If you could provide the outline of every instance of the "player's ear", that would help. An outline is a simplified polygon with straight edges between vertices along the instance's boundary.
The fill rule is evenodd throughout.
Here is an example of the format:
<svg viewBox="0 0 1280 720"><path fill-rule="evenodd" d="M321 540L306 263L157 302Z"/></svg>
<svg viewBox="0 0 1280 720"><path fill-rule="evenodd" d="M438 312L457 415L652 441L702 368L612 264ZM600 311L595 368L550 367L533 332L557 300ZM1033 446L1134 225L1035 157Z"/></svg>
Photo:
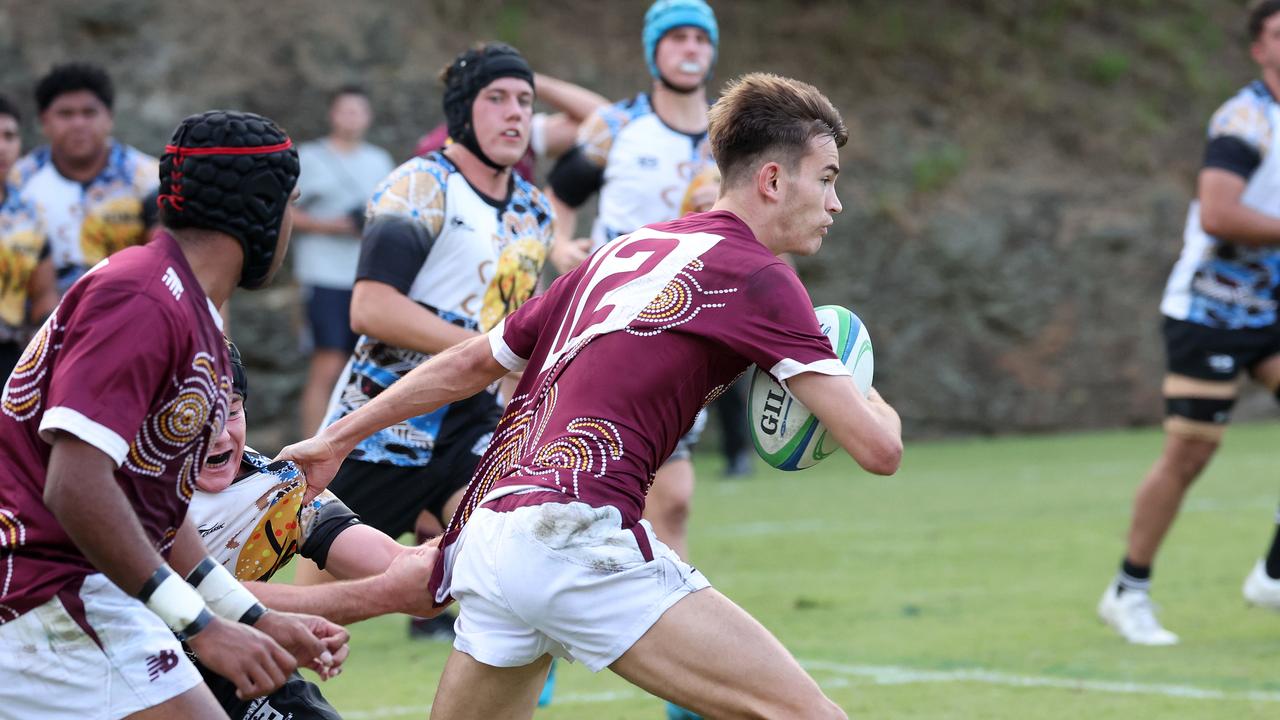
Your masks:
<svg viewBox="0 0 1280 720"><path fill-rule="evenodd" d="M771 161L762 165L756 175L757 191L764 197L775 201L779 198L781 187L781 166L776 162Z"/></svg>

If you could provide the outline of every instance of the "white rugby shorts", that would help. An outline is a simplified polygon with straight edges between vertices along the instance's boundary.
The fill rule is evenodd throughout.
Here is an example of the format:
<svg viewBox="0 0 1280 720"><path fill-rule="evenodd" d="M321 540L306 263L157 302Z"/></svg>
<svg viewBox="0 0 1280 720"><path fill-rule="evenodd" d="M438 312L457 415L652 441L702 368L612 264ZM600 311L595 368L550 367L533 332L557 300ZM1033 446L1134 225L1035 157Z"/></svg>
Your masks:
<svg viewBox="0 0 1280 720"><path fill-rule="evenodd" d="M480 662L497 667L525 666L546 654L578 661L596 673L620 658L674 604L691 593L710 586L708 580L657 539L646 520L640 524L653 553L647 561L634 532L621 528L621 514L613 507L594 508L581 502L526 506L500 513L481 507L472 515L458 541L450 592L460 606L454 647Z"/></svg>
<svg viewBox="0 0 1280 720"><path fill-rule="evenodd" d="M86 576L79 593L87 622L101 642L101 646L79 625L58 597L0 626L0 717L80 720L89 719L115 720L160 704L196 686L202 679L170 629L138 600L124 593L102 574Z"/></svg>

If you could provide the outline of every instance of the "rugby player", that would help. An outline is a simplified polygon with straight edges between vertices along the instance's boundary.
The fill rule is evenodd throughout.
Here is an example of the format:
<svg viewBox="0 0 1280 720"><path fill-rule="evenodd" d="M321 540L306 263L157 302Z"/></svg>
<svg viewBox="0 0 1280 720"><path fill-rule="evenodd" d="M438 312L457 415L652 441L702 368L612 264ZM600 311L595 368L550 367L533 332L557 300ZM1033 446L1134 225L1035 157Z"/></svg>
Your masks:
<svg viewBox="0 0 1280 720"><path fill-rule="evenodd" d="M443 73L445 113L453 141L442 150L406 161L378 186L370 201L351 308L352 327L362 335L333 393L326 423L332 423L359 409L430 357L490 329L533 294L552 236L552 214L540 191L511 171L527 149L534 96L533 72L517 50L497 42L477 46L459 54ZM430 413L406 419L361 441L333 480L333 491L369 525L395 538L414 529L419 512L425 509L443 525L450 519L503 410L494 392L478 390ZM312 563L300 562L297 581L306 584L326 579Z"/></svg>
<svg viewBox="0 0 1280 720"><path fill-rule="evenodd" d="M1217 450L1231 416L1242 371L1273 393L1280 394L1280 318L1277 301L1280 279L1280 155L1274 151L1280 144L1280 103L1280 0L1267 0L1254 5L1247 22L1252 57L1263 74L1222 105L1211 118L1196 198L1189 207L1183 250L1170 275L1161 305L1167 365L1162 389L1166 400L1165 446L1135 495L1125 557L1097 606L1099 616L1131 644L1172 645L1180 638L1159 624L1150 596L1153 563L1185 496ZM1248 601L1280 609L1280 526L1266 558L1257 563L1242 588Z"/></svg>
<svg viewBox="0 0 1280 720"><path fill-rule="evenodd" d="M59 294L65 293L73 282L102 259L125 247L141 244L156 221L157 159L112 138L114 87L105 69L92 63L74 62L55 66L37 83L35 94L41 129L49 144L37 148L16 164L10 178L30 201L39 206L47 226Z"/></svg>
<svg viewBox="0 0 1280 720"><path fill-rule="evenodd" d="M872 473L893 474L902 453L899 416L873 389L865 399L821 332L805 287L777 253L814 254L841 206L835 191L840 148L849 137L839 113L816 88L769 74L751 74L731 84L711 112L709 133L723 177L721 196L711 212L645 227L613 241L480 338L471 339L419 367L364 407L281 454L302 466L315 492L335 473L345 455L372 431L467 396L512 371L523 371L519 386L442 541L442 558L431 579L436 602L459 602L458 635L433 704L432 718L529 718L552 656L573 658L595 672L607 667L647 691L709 717L845 717L773 636L661 542L641 515L654 473L704 406L753 363L767 369L818 416L857 462Z"/></svg>
<svg viewBox="0 0 1280 720"><path fill-rule="evenodd" d="M280 686L300 661L326 676L337 670L346 652L346 631L322 618L267 611L222 567L190 582L183 579L208 555L186 513L199 469L227 419L231 371L217 310L237 287L265 286L284 257L291 229L290 203L300 167L289 138L269 120L249 113L214 111L184 119L165 150L160 170L163 231L149 244L122 251L105 260L73 286L28 346L0 396L0 707L15 717L215 718L226 717L181 648L181 637L208 668L232 681L241 697L259 696Z"/></svg>
<svg viewBox="0 0 1280 720"><path fill-rule="evenodd" d="M57 300L53 269L45 226L36 207L23 198L17 187L5 180L21 153L20 115L15 105L6 97L0 95L0 378L5 378L16 364L27 339L52 309Z"/></svg>
<svg viewBox="0 0 1280 720"><path fill-rule="evenodd" d="M303 503L306 484L293 463L274 463L245 445L248 381L238 350L229 344L232 372L232 390L228 418L222 433L213 443L199 476L188 514L212 554L205 562L222 564L270 609L312 613L344 625L387 613L400 612L418 615L436 615L426 585L437 555L435 547L407 548L384 534L359 522L359 518L328 490ZM339 716L315 685L294 672L282 687L261 699L241 700L230 682L195 663L227 714L234 720L257 720L268 716L302 720L336 720ZM309 558L344 580L323 586L302 586L266 582L296 555Z"/></svg>

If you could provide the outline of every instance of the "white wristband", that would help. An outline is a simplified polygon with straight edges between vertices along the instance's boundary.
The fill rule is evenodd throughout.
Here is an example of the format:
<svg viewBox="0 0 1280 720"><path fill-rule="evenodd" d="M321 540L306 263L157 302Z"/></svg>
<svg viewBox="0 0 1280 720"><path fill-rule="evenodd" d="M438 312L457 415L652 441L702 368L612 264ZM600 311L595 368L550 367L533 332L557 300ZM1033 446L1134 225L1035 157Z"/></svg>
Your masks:
<svg viewBox="0 0 1280 720"><path fill-rule="evenodd" d="M254 595L223 566L210 557L205 557L188 576L188 582L195 587L213 612L224 619L252 624L265 610Z"/></svg>
<svg viewBox="0 0 1280 720"><path fill-rule="evenodd" d="M160 566L144 586L138 597L154 613L174 632L187 637L193 636L206 626L212 618L201 595L181 577L164 564Z"/></svg>

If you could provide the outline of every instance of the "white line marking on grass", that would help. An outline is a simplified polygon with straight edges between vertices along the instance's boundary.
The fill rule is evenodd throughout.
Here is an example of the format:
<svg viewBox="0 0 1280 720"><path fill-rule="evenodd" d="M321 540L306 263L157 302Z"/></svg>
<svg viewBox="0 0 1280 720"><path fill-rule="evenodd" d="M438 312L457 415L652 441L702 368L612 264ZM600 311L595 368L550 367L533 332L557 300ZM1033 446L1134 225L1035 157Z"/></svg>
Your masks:
<svg viewBox="0 0 1280 720"><path fill-rule="evenodd" d="M1186 685L1156 684L1058 677L1017 675L977 668L945 671L926 670L895 666L850 665L820 661L802 661L801 665L809 669L865 678L882 685L927 683L967 682L1014 687L1045 687L1109 693L1156 695L1181 698L1215 700L1244 700L1264 702L1280 702L1280 692L1258 691L1227 691Z"/></svg>
<svg viewBox="0 0 1280 720"><path fill-rule="evenodd" d="M929 670L898 666L853 665L813 660L801 660L801 665L812 671L820 671L840 676L820 681L822 688L831 689L850 686L849 677L864 679L879 685L893 685L943 683L974 683L1012 687L1043 687L1102 693L1152 695L1199 700L1243 700L1261 702L1280 703L1280 692L1262 691L1228 691L1187 685L1157 684L1061 677L1018 675L978 668L951 670ZM645 697L647 693L634 689L594 693L567 693L555 695L553 705L576 705L606 704ZM412 706L395 706L343 712L343 717L349 720L384 720L407 717L423 717L430 713L431 704Z"/></svg>

